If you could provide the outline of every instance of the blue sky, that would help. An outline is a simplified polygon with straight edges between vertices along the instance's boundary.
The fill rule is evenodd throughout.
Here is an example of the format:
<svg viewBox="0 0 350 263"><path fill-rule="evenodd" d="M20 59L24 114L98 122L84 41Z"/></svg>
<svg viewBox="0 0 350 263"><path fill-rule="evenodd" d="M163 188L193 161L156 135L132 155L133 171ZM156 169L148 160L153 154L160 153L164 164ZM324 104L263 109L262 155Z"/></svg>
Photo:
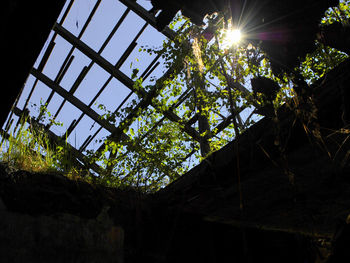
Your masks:
<svg viewBox="0 0 350 263"><path fill-rule="evenodd" d="M127 8L117 0L102 0L95 14L86 30L80 39L91 48L98 52L109 34ZM131 11L100 55L114 65L125 51L140 30L147 22ZM142 73L156 56L137 51L143 46L160 47L166 37L149 25L137 41L137 45L129 57L119 69L131 78L133 68L139 68ZM88 105L110 76L109 74L96 64L94 64L74 94L79 100ZM89 15L98 0L75 0L70 11L62 26L78 37ZM103 104L109 111L114 111L131 91L117 80L113 78L91 107L95 111L100 114L106 113L97 108L99 104ZM56 44L50 57L43 71L45 75L54 80L64 60L72 47L70 43L58 35L54 38ZM86 139L100 128L91 118L85 115L68 138L68 142L73 146L78 149ZM85 65L89 66L91 60L76 48L73 53L74 59L67 72L60 83L61 88L69 90ZM67 101L55 121L64 123L62 127L52 125L51 130L59 136L63 135L74 119L80 118L82 112ZM40 81L35 89L27 107L30 111L31 116L37 117L39 113L39 106L46 101L52 90ZM23 109L26 100L34 84L35 78L29 75L18 103L16 107ZM48 106L49 113L55 114L63 99L56 92ZM95 143L95 140L103 139L110 134L103 128L86 150L96 150L102 143ZM37 68L54 34L52 31L33 68ZM165 70L161 63L151 76L160 77ZM151 8L150 0L138 0L137 2L147 10ZM244 119L249 115L252 109L247 109L240 115ZM68 0L57 21L60 22L63 14L68 5ZM132 95L127 101L131 102L136 95ZM221 114L228 115L227 111L222 111ZM245 85L249 90L249 80ZM148 84L149 79L143 83Z"/></svg>
<svg viewBox="0 0 350 263"><path fill-rule="evenodd" d="M116 0L103 0L86 30L80 39L97 52L115 25L126 9L124 5ZM114 65L146 22L134 13L130 12L107 46L101 54L106 59ZM150 63L154 57L147 54L137 52L142 45L160 46L165 37L151 26L147 26L138 41L135 49L121 67L121 71L130 77L133 68L139 68L141 73ZM88 105L97 92L109 78L109 74L95 63L74 94L79 99ZM74 35L78 36L87 18L94 7L96 0L76 0L62 26L67 29ZM104 113L97 108L98 104L104 104L108 110L115 110L122 100L131 92L114 77L92 106L92 109L99 113ZM56 45L44 69L43 73L53 80L56 76L72 45L58 35L55 40ZM76 48L73 53L75 57L69 69L59 85L68 91L82 69L92 61ZM88 135L92 134L99 128L90 117L85 116L68 139L71 144L78 148L84 142ZM63 123L62 127L54 126L50 129L58 135L62 135L74 119L80 116L81 112L67 101L56 120ZM32 116L38 116L38 107L41 101L45 102L51 91L47 86L39 82L35 89L28 106ZM18 108L22 109L35 80L31 74L28 78L18 104ZM63 100L59 95L55 94L48 106L48 112L54 114ZM52 31L33 67L37 68L52 36ZM136 1L148 10L152 7L148 0ZM163 70L160 65L152 75L160 76ZM96 139L106 136L108 132L103 128ZM68 0L58 20L60 21L63 13L68 4ZM87 149L93 149L97 147L92 143ZM129 102L135 97L131 96ZM36 108L31 106L35 104Z"/></svg>
<svg viewBox="0 0 350 263"><path fill-rule="evenodd" d="M86 30L80 39L91 48L98 52L109 34L127 8L117 0L102 0L95 14ZM125 51L140 30L147 22L131 11L100 55L114 65ZM141 73L147 68L155 56L147 53L141 53L137 51L143 46L160 47L166 37L148 24L145 30L137 41L137 45L129 57L119 69L131 78L133 68L139 68ZM94 64L73 95L88 106L96 94L111 76L99 66ZM109 111L114 111L131 91L113 77L107 86L91 107L95 111L100 114L106 113L97 108L99 104L103 104ZM98 0L76 0L62 26L74 35L78 37L89 15ZM54 38L56 44L43 72L47 76L52 80L56 79L57 74L73 45L58 35ZM89 117L85 115L68 138L68 142L78 150L90 134L92 135L101 127ZM73 53L74 59L67 72L60 83L60 86L68 91L84 67L89 65L91 60L76 48ZM50 130L59 136L63 136L73 121L81 116L82 112L67 101L55 121L63 122L63 126L51 126ZM45 103L52 90L44 84L39 81L27 107L30 111L31 116L38 117L40 103ZM17 107L22 109L35 81L33 76L29 75L18 103ZM55 114L63 100L56 92L47 108L51 114ZM109 135L108 130L102 129L86 149L95 150L102 144L94 142ZM33 68L37 68L54 34L52 31ZM160 59L160 64L151 76L160 77L165 70ZM148 11L151 7L151 3L147 0L136 1ZM69 1L68 0L57 21L60 22ZM127 101L131 102L136 95L132 95ZM149 78L143 84L149 84ZM136 128L136 121L131 127ZM227 111L220 112L226 116ZM191 162L193 166L198 160ZM179 116L183 117L180 111ZM247 116L250 113L243 113Z"/></svg>

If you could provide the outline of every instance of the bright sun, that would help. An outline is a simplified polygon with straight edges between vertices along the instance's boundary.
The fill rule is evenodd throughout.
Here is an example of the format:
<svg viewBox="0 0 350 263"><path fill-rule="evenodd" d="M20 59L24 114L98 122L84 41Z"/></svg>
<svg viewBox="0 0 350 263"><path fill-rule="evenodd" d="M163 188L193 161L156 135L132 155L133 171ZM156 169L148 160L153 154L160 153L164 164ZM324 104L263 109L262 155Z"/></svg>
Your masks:
<svg viewBox="0 0 350 263"><path fill-rule="evenodd" d="M228 36L232 44L234 44L240 41L241 39L241 31L238 29L232 29L234 30L230 30L228 33L227 38Z"/></svg>
<svg viewBox="0 0 350 263"><path fill-rule="evenodd" d="M242 34L240 30L238 29L228 29L223 32L222 44L222 48L226 49L231 47L234 45L238 44L238 43L242 38Z"/></svg>

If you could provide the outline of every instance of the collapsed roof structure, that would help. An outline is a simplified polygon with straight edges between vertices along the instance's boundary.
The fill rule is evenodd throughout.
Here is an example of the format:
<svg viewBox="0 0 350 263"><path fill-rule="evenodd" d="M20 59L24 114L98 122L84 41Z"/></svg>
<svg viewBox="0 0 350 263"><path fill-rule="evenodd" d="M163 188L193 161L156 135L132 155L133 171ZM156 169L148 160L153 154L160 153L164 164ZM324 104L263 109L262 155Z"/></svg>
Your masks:
<svg viewBox="0 0 350 263"><path fill-rule="evenodd" d="M5 132L9 132L19 125L19 117L29 115L28 121L46 129L53 142L58 141L62 136L74 141L70 146L76 165L92 170L98 174L102 170L97 163L87 165L83 155L86 150L93 150L97 156L105 146L103 140L107 139L123 144L131 137L129 129L137 124L134 119L147 109L151 109L161 115L158 122L150 130L158 129L167 120L179 126L181 130L195 144L199 144L204 157L210 150L204 150L201 120L195 112L189 116L182 116L177 113L179 107L183 107L191 94L191 87L185 88L172 104L162 110L155 106L160 90L164 87L163 80L170 74L172 69L168 69L161 78L162 62L160 54L152 56L147 65L144 65L140 77L144 83L148 84L152 73L158 71L158 80L145 90L137 90L130 70L126 70L131 56L144 43L143 39L152 27L162 31L167 38L172 39L177 35L167 25L173 18L177 11L181 9L194 22L200 24L206 14L225 9L232 11L225 14L233 18L240 17L241 21L232 21L246 31L246 40L255 43L259 42L266 55L270 59L273 72L278 75L284 72L292 73L300 58L312 50L314 40L318 31L318 22L327 7L336 5L338 1L279 2L278 6L272 1L266 1L258 4L254 1L247 1L244 5L239 1L220 1L215 4L195 2L170 1L170 5L164 5L162 1L152 1L153 7L148 11L135 1L123 0L116 7L119 13L108 27L110 31L93 48L86 43L89 36L94 38L91 23L100 18L98 12L106 2L98 1L91 7L83 23L73 19L70 11L75 1L68 1L57 23L52 22L55 16L45 17L40 15L34 16L39 18L33 19L27 15L26 10L38 10L33 6L9 5L9 13L17 14L13 18L18 32L4 28L9 35L13 35L15 45L11 45L11 40L4 43L18 59L11 56L7 58L5 72L8 90L9 99L3 104L2 123L6 123L3 128ZM118 50L118 55L109 55L114 45L119 45L116 41L123 27L136 14L144 23L139 23L138 29L123 50ZM139 97L131 112L113 124L103 117L103 113L95 104L105 102L108 94L110 100L114 93L116 104L110 102L107 110L115 114L123 110L134 98ZM39 123L43 113L38 114L28 107L32 104L39 105L38 97L33 98L38 91L44 94L41 103L50 110L54 120L61 121L66 125L66 129L55 130L51 123ZM210 137L206 136L205 140L210 140L226 129L239 112L232 113L227 109L220 112L221 123L211 128ZM43 34L37 32L49 32L50 24L54 25L39 59L34 63L35 57L39 52L39 47L44 41ZM23 49L19 32L26 33L31 40ZM98 71L102 78L93 88L86 81L96 77ZM35 34L28 30L20 27L25 20L31 21ZM17 66L16 61L22 59L25 63L21 63L20 78L13 68ZM182 157L182 163L195 154L197 150L193 149ZM259 90L258 86L264 86L263 81L254 80L252 90ZM48 5L54 14L58 14L62 4L55 6ZM249 88L237 83L231 83L237 88L247 93ZM27 83L22 93L18 94L26 78ZM59 52L59 45L66 49L61 55ZM235 110L242 112L247 108L241 107ZM162 10L155 18L155 10ZM98 138L100 145L92 145ZM50 65L55 65L55 70L49 69ZM12 106L11 114L7 114ZM148 132L141 137L147 137ZM254 14L259 10L259 15Z"/></svg>
<svg viewBox="0 0 350 263"><path fill-rule="evenodd" d="M0 164L0 248L4 262L19 262L22 257L28 262L46 262L54 259L58 262L73 262L83 259L87 262L96 262L102 259L106 262L138 262L142 260L149 262L211 262L229 260L240 262L325 262L330 263L343 262L350 258L348 250L350 198L349 185L349 130L343 127L341 91L349 84L349 64L347 60L311 86L320 94L316 98L324 140L322 144L306 133L301 122L297 121L294 111L284 107L280 111L282 140L286 139L285 156L281 155L275 143L275 133L272 119L264 118L240 136L239 147L235 140L165 188L153 194L143 194L131 188L127 189L110 188L79 181L70 180L61 175L36 174L24 171L11 170L4 164ZM13 261L16 255L19 261ZM294 183L290 181L292 175Z"/></svg>
<svg viewBox="0 0 350 263"><path fill-rule="evenodd" d="M276 133L273 119L266 117L251 127L236 140L211 155L204 161L177 180L155 194L149 195L100 187L94 187L83 182L74 182L59 176L43 177L20 171L9 173L1 165L0 176L0 211L9 222L15 218L22 229L26 229L22 222L28 223L28 234L13 241L16 245L28 242L29 246L42 245L49 251L55 250L55 243L50 247L44 227L36 229L37 225L47 225L47 215L58 226L63 223L75 226L75 218L55 219L55 213L76 215L84 220L78 222L86 230L92 225L108 222L108 228L103 229L103 240L111 240L120 247L121 234L114 226L121 226L125 231L125 259L129 262L149 261L156 262L202 261L207 262L234 260L241 262L327 262L340 262L341 257L347 256L346 245L348 226L344 223L349 213L350 206L348 186L349 159L348 144L349 132L347 124L350 108L348 103L349 63L348 59L311 86L318 115L322 140L314 134L305 132L305 126L298 118L298 113L283 105L278 112L280 141L286 145L282 154L276 143ZM23 70L21 78L8 67L5 71L14 76L13 80L23 81L27 69L35 79L34 83L43 83L51 90L47 102L57 93L64 98L55 115L69 102L81 111L79 117L69 125L68 134L72 133L84 116L91 118L97 124L96 134L103 129L107 130L110 137L121 142L126 135L124 127L114 126L101 118L91 107L113 78L131 91L123 99L124 104L135 91L133 80L120 69L128 56L137 45L137 40L149 25L163 30L163 23L135 1L120 0L125 9L106 40L97 51L88 46L82 39L64 28L63 23L73 1L69 2L60 22L54 24L52 37L37 67L30 69L34 56L29 63L23 63ZM61 88L61 82L75 59L71 50L54 78L49 78L43 70L55 45L55 36L60 36L91 60L83 67L71 87ZM145 20L144 25L117 61L110 62L100 54L131 11ZM278 43L266 41L265 50L276 63L276 72L283 70L295 75L293 68L299 56L305 55L305 50L292 48L300 42L287 37L287 42ZM95 63L109 74L107 81L87 104L74 95L91 68ZM149 93L144 91L143 96L127 118L135 117L139 110L150 106L157 94L156 89ZM200 141L200 132L192 125L198 121L193 115L184 120L183 132L187 133L194 141ZM80 230L73 233L87 242L72 252L97 253L106 248L99 244L92 250L89 237L80 236ZM82 152L96 136L91 133L78 149L71 148L76 158L84 163ZM156 56L142 73L145 80L158 65ZM180 122L181 118L168 109L162 112L164 117L176 123ZM323 1L317 10L305 8L306 12L320 14L322 10L335 1ZM22 116L26 107L20 109L15 104L7 123L11 124L12 115ZM176 7L196 21L201 19L191 17L193 9L184 4ZM102 1L97 1L81 31L87 27ZM22 10L25 19L25 9L34 7L20 4L16 6L8 6L9 10ZM232 118L229 114L218 126L224 130ZM310 42L317 33L305 30L303 36ZM27 17L36 29L47 24ZM318 1L296 1L288 7L315 3ZM3 242L2 249L18 253L17 249L9 250L12 243ZM174 37L174 32L167 27L162 32L169 38ZM187 98L184 92L173 105L178 106ZM2 239L13 230L9 226L3 233ZM115 254L110 252L107 259L113 262ZM300 15L307 20L305 13L296 13L293 19ZM47 129L53 139L60 137ZM118 260L122 261L121 251L118 246ZM30 49L14 49L29 54ZM46 253L41 259L46 260L52 255ZM271 7L276 1L265 1ZM23 220L17 215L30 215ZM268 18L260 17L260 24ZM84 219L97 219L92 223ZM36 256L27 250L26 255ZM24 83L18 83L17 91ZM284 4L291 1L277 1ZM61 6L54 9L56 14ZM60 229L50 228L59 233ZM199 13L199 18L207 12ZM283 23L289 24L287 17ZM98 171L100 167L90 167ZM122 107L123 102L114 108ZM314 29L314 23L309 26ZM114 250L109 247L106 251Z"/></svg>

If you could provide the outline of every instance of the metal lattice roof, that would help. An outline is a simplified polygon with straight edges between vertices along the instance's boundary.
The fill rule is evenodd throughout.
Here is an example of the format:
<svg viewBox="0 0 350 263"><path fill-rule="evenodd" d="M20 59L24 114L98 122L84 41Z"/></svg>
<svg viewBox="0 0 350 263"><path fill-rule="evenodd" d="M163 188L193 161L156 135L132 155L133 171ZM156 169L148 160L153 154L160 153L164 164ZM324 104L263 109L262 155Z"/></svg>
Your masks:
<svg viewBox="0 0 350 263"><path fill-rule="evenodd" d="M115 126L101 117L103 113L98 107L99 103L104 104L110 110L116 112L122 109L135 97L134 82L131 77L132 72L130 63L138 63L144 83L148 83L149 78L153 75L157 77L168 74L163 65L161 55L143 55L137 52L142 45L161 45L165 38L173 39L175 32L167 28L160 33L155 28L155 16L146 10L150 8L150 2L144 1L139 3L131 0L77 1L69 0L65 5L38 59L31 70L23 89L8 117L5 130L9 131L23 114L29 113L32 122L45 127L52 139L57 140L62 136L67 136L70 140L72 151L77 159L83 162L84 151L89 150L100 151L103 147L103 142L95 143L98 139L108 137L116 141L121 141L129 135L124 133L125 128L117 125L124 122L120 119ZM175 123L185 122L183 130L195 142L199 142L200 136L198 129L193 126L197 121L196 116L192 116L186 120L172 111L188 98L190 92L188 88L175 102L172 107L160 113L164 116L158 120L159 126L165 118ZM139 109L145 109L152 106L152 99L158 96L155 85L150 92L142 91L142 97L132 111L126 118L131 118L137 116ZM40 104L40 99L42 104L47 104L48 111L54 116L56 120L64 123L64 127L55 127L48 123L39 123L39 113L32 107ZM230 123L232 117L228 114L217 127L219 132L225 129ZM89 168L98 172L101 168L96 164ZM184 158L184 160L192 155L194 151ZM137 57L139 62L135 61Z"/></svg>

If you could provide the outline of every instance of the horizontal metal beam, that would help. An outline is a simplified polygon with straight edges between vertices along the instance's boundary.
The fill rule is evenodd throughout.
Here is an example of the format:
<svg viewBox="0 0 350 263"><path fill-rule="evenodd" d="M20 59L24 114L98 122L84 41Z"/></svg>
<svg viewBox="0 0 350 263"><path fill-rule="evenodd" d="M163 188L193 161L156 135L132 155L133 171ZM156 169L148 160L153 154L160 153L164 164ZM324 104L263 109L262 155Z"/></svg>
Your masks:
<svg viewBox="0 0 350 263"><path fill-rule="evenodd" d="M82 41L76 37L67 30L60 25L56 23L53 28L53 30L87 56L93 61L110 74L117 79L127 87L131 90L134 90L133 86L134 82L126 75L118 69L112 64L88 46Z"/></svg>
<svg viewBox="0 0 350 263"><path fill-rule="evenodd" d="M107 130L112 133L114 133L116 129L116 127L108 122L102 119L99 114L98 114L77 98L67 91L60 86L48 77L34 68L33 67L30 73L39 80L68 101L76 107L87 115L97 123L103 127ZM126 135L124 134L124 136L128 136Z"/></svg>
<svg viewBox="0 0 350 263"><path fill-rule="evenodd" d="M121 82L132 91L135 91L133 87L134 82L122 72L109 62L68 31L61 26L56 23L53 29L56 32L86 55L110 74ZM152 100L158 93L154 91L147 94L144 91L140 90L136 93L140 93L144 98L137 107L137 111L135 111L126 119L132 119L137 116L136 112L140 109L145 109L148 105L153 104ZM126 128L123 126L131 121L126 121L122 127L118 128L112 132L111 137L112 139L117 141L122 138L119 136L126 136L122 131ZM179 123L181 122L181 119L175 114L171 111L166 111L162 113L170 120ZM194 129L190 127L185 126L184 130L192 137L196 140L200 139L199 133Z"/></svg>
<svg viewBox="0 0 350 263"><path fill-rule="evenodd" d="M48 137L52 145L59 145L59 144L61 137L55 134L37 121L36 119L32 117L28 117L26 120L29 124L33 126L33 128L37 130L41 129L44 130ZM85 168L79 162L86 163L86 159L84 155L70 144L66 141L66 145L74 158L78 159L80 162L74 160L72 160L74 164L80 168ZM101 167L94 163L95 164L89 164L89 168L93 169L96 173L100 173L104 170ZM24 111L23 111L16 107L13 108L13 113L19 117L23 116Z"/></svg>
<svg viewBox="0 0 350 263"><path fill-rule="evenodd" d="M148 23L153 27L156 28L156 21L155 17L151 14L145 9L141 6L135 1L131 0L118 0L132 10L134 12ZM162 31L162 35L163 34L170 39L174 39L176 35L176 33L168 27L164 27L166 28Z"/></svg>

